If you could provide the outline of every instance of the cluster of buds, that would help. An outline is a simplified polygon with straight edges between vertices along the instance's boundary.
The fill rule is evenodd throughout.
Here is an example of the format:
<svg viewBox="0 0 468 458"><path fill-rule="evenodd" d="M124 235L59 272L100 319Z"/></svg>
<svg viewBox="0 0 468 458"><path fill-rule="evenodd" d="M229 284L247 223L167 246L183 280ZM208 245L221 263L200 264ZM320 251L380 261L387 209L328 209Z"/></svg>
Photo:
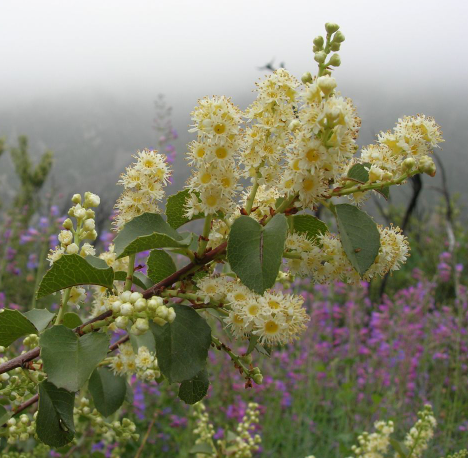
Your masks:
<svg viewBox="0 0 468 458"><path fill-rule="evenodd" d="M95 213L92 207L97 207L100 203L100 197L90 192L85 192L83 202L80 194L74 194L71 201L75 204L68 210L68 215L76 219L76 227L71 219L67 218L63 223L64 230L59 233L58 239L60 243L49 255L48 258L51 264L57 260L64 254L79 254L84 257L88 255L95 255L94 247L88 242L81 244L84 240L94 241L97 237L97 233L95 229Z"/></svg>
<svg viewBox="0 0 468 458"><path fill-rule="evenodd" d="M39 345L39 337L35 334L30 334L23 339L23 344L25 348L29 348L30 349L34 348Z"/></svg>
<svg viewBox="0 0 468 458"><path fill-rule="evenodd" d="M14 444L19 441L25 441L35 434L35 419L37 413L34 415L34 419L31 419L28 415L24 414L20 415L18 419L11 417L7 422L7 433L8 431L7 442L10 444Z"/></svg>
<svg viewBox="0 0 468 458"><path fill-rule="evenodd" d="M74 410L75 422L78 423L81 417L83 417L90 422L92 428L95 430L96 434L102 435L106 435L108 439L115 440L122 442L131 440L138 441L139 436L136 432L136 426L130 419L125 418L121 421L116 420L111 423L106 422L100 413L95 408L91 408L89 399L84 397L80 399L79 405Z"/></svg>
<svg viewBox="0 0 468 458"><path fill-rule="evenodd" d="M5 387L0 390L0 395L10 400L12 404L16 406L21 404L28 398L37 392L37 384L44 380L45 376L40 372L35 371L28 373L30 377L27 377L21 368L17 368L12 371L14 375L2 378L1 381L7 382ZM7 375L6 373L1 375Z"/></svg>
<svg viewBox="0 0 468 458"><path fill-rule="evenodd" d="M2 451L2 458L50 458L50 447L45 444L41 443L37 443L33 449L26 452L12 451L8 450Z"/></svg>
<svg viewBox="0 0 468 458"><path fill-rule="evenodd" d="M358 436L357 440L359 445L353 445L351 449L357 458L360 457L364 458L370 456L382 456L387 452L390 445L390 436L394 430L394 425L393 421L383 422L385 421L377 421L374 425L376 431L372 433L364 432Z"/></svg>
<svg viewBox="0 0 468 458"><path fill-rule="evenodd" d="M137 335L141 335L149 330L149 319L160 326L173 322L176 316L174 309L164 305L162 298L156 296L146 300L141 293L137 292L125 291L118 296L115 301L109 301L109 307L112 311L115 318L115 327L122 329L126 329L131 325L130 333Z"/></svg>
<svg viewBox="0 0 468 458"><path fill-rule="evenodd" d="M245 458L252 457L259 449L259 445L261 442L261 438L255 431L259 422L259 405L256 403L250 402L242 420L237 427L237 436L234 442L235 444L236 451L232 456L236 458ZM228 448L231 449L232 445Z"/></svg>

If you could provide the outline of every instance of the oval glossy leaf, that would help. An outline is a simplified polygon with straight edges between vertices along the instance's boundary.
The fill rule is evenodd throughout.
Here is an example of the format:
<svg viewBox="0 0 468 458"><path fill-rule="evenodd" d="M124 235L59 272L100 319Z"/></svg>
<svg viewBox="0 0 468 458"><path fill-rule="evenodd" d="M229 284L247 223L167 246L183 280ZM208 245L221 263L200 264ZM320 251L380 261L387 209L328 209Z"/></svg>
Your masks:
<svg viewBox="0 0 468 458"><path fill-rule="evenodd" d="M159 214L145 213L127 223L119 233L115 240L115 251L118 258L120 258L140 252L157 248L189 246L191 240L182 239L181 235L167 223L164 220Z"/></svg>
<svg viewBox="0 0 468 458"><path fill-rule="evenodd" d="M37 334L38 331L31 321L18 311L9 309L4 309L0 313L0 346L7 347L20 337L31 334Z"/></svg>
<svg viewBox="0 0 468 458"><path fill-rule="evenodd" d="M149 256L147 261L148 271L148 275L151 280L155 284L164 279L168 277L176 271L176 266L172 258L169 254L162 250L152 250Z"/></svg>
<svg viewBox="0 0 468 458"><path fill-rule="evenodd" d="M96 408L104 417L108 417L118 410L122 405L125 399L126 393L126 381L124 377L116 375L110 370L104 367L94 369L88 384L88 388L92 396Z"/></svg>
<svg viewBox="0 0 468 458"><path fill-rule="evenodd" d="M166 205L166 210L167 222L172 228L176 229L189 222L193 220L204 218L204 214L196 215L190 219L185 216L186 211L185 206L187 200L190 196L190 191L187 189L184 190L180 191L174 195L168 197Z"/></svg>
<svg viewBox="0 0 468 458"><path fill-rule="evenodd" d="M52 447L62 447L72 441L75 431L73 414L75 393L70 392L62 388L58 388L46 380L39 384L39 401L38 414L36 420L36 431L37 435L42 442Z"/></svg>
<svg viewBox="0 0 468 458"><path fill-rule="evenodd" d="M371 166L371 164L366 162L367 163L358 163L353 165L349 170L347 176L349 178L360 183L367 183L369 180L369 169Z"/></svg>
<svg viewBox="0 0 468 458"><path fill-rule="evenodd" d="M203 370L198 374L193 379L185 381L181 383L179 388L178 397L187 404L192 405L201 400L205 397L208 391L209 385L208 374L206 370Z"/></svg>
<svg viewBox="0 0 468 458"><path fill-rule="evenodd" d="M43 331L49 324L52 320L56 314L50 312L46 309L33 309L24 313L24 314L34 325L39 332Z"/></svg>
<svg viewBox="0 0 468 458"><path fill-rule="evenodd" d="M59 388L63 388L74 392L79 390L89 378L96 367L107 355L109 343L109 337L105 334L96 332L87 334L79 337L70 329L62 325L58 325L44 331L40 338L39 345L41 349L41 357L43 361L44 372L48 375L48 380Z"/></svg>
<svg viewBox="0 0 468 458"><path fill-rule="evenodd" d="M84 258L76 254L65 254L53 264L44 276L41 282L37 295L38 299L53 293L73 286L84 285L99 285L111 289L113 285L114 277L113 269L103 260L93 256L88 256Z"/></svg>
<svg viewBox="0 0 468 458"><path fill-rule="evenodd" d="M370 216L353 205L347 204L335 205L336 218L341 241L344 250L351 264L362 277L374 262L378 254L380 247L380 234L376 224Z"/></svg>
<svg viewBox="0 0 468 458"><path fill-rule="evenodd" d="M319 219L312 215L295 215L290 217L293 221L293 230L298 233L303 234L310 240L315 241L319 235L324 234L328 232L328 228L326 224Z"/></svg>
<svg viewBox="0 0 468 458"><path fill-rule="evenodd" d="M206 361L211 343L211 328L206 322L196 311L189 307L177 304L174 304L174 309L176 313L176 317L173 323L168 323L161 327L153 323L150 324L156 343L156 354L161 371L170 382L182 382L186 380L190 380L206 367Z"/></svg>
<svg viewBox="0 0 468 458"><path fill-rule="evenodd" d="M255 220L247 216L242 216L235 220L230 231L227 248L227 257L232 269L239 277L243 284L259 294L263 294L264 291L274 285L280 268L288 227L286 217L282 214L276 214L264 227Z"/></svg>

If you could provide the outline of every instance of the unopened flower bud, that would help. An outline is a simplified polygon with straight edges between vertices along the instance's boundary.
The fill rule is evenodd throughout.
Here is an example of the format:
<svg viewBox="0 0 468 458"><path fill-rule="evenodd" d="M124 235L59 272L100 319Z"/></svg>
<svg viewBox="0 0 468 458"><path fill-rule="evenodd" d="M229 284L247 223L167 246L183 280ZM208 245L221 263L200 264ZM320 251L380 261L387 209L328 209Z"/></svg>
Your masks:
<svg viewBox="0 0 468 458"><path fill-rule="evenodd" d="M137 292L134 292L130 295L129 302L134 303L139 299L143 297L141 293Z"/></svg>
<svg viewBox="0 0 468 458"><path fill-rule="evenodd" d="M95 229L95 221L92 219L86 219L83 225L83 229L87 231L91 231Z"/></svg>
<svg viewBox="0 0 468 458"><path fill-rule="evenodd" d="M76 204L80 204L81 202L81 195L79 194L74 194L72 197L71 201Z"/></svg>
<svg viewBox="0 0 468 458"><path fill-rule="evenodd" d="M80 206L79 208L78 205L76 209L75 207L74 215L76 219L81 220L85 218L86 216L86 210Z"/></svg>
<svg viewBox="0 0 468 458"><path fill-rule="evenodd" d="M166 318L169 323L171 323L175 320L176 316L176 313L174 309L173 308L169 308L168 311L167 318Z"/></svg>
<svg viewBox="0 0 468 458"><path fill-rule="evenodd" d="M251 353L248 354L241 357L243 358L241 358L243 362L247 364L251 364L253 359Z"/></svg>
<svg viewBox="0 0 468 458"><path fill-rule="evenodd" d="M90 192L85 192L85 200L84 205L87 207L95 207L99 206L100 202L100 198L97 195Z"/></svg>
<svg viewBox="0 0 468 458"><path fill-rule="evenodd" d="M156 309L163 305L163 300L161 297L157 297L155 296L148 300L147 303L148 308L153 311L156 311Z"/></svg>
<svg viewBox="0 0 468 458"><path fill-rule="evenodd" d="M341 60L339 55L337 54L333 54L330 59L329 64L335 67L339 67L341 64Z"/></svg>
<svg viewBox="0 0 468 458"><path fill-rule="evenodd" d="M73 228L73 224L70 218L68 218L63 222L63 226L64 228L69 230Z"/></svg>
<svg viewBox="0 0 468 458"><path fill-rule="evenodd" d="M127 302L126 302L121 305L121 307L120 312L122 316L130 316L133 312L133 306L131 303Z"/></svg>
<svg viewBox="0 0 468 458"><path fill-rule="evenodd" d="M134 308L136 312L140 312L146 310L147 306L147 302L144 298L140 298L135 302L134 307Z"/></svg>
<svg viewBox="0 0 468 458"><path fill-rule="evenodd" d="M434 177L436 173L436 167L433 160L428 156L423 156L420 160L419 166L419 170L424 173L428 174L429 176Z"/></svg>
<svg viewBox="0 0 468 458"><path fill-rule="evenodd" d="M93 219L95 218L95 214L94 210L90 209L86 209L86 218Z"/></svg>
<svg viewBox="0 0 468 458"><path fill-rule="evenodd" d="M324 43L324 39L323 36L316 36L318 37L314 38L313 43L316 47L321 48L319 49L323 48Z"/></svg>
<svg viewBox="0 0 468 458"><path fill-rule="evenodd" d="M383 174L382 179L384 181L389 181L393 179L393 174L391 172L387 171L386 170Z"/></svg>
<svg viewBox="0 0 468 458"><path fill-rule="evenodd" d="M314 60L319 63L324 63L327 56L325 52L324 51L320 51L316 53L315 52Z"/></svg>
<svg viewBox="0 0 468 458"><path fill-rule="evenodd" d="M127 326L129 321L128 317L124 316L118 316L115 321L115 325L120 329L126 329Z"/></svg>
<svg viewBox="0 0 468 458"><path fill-rule="evenodd" d="M64 230L59 233L58 238L59 242L63 245L66 246L71 244L73 240L73 235L71 231L67 230Z"/></svg>
<svg viewBox="0 0 468 458"><path fill-rule="evenodd" d="M122 301L123 302L129 302L132 292L130 291L124 291L120 296L120 298Z"/></svg>
<svg viewBox="0 0 468 458"><path fill-rule="evenodd" d="M158 326L163 326L167 323L166 320L165 320L161 318L156 316L153 320L154 323L160 325Z"/></svg>
<svg viewBox="0 0 468 458"><path fill-rule="evenodd" d="M165 305L161 306L156 310L156 315L161 318L165 320L167 319L169 310Z"/></svg>
<svg viewBox="0 0 468 458"><path fill-rule="evenodd" d="M332 42L330 46L330 50L335 52L340 50L341 46L341 43L336 42Z"/></svg>
<svg viewBox="0 0 468 458"><path fill-rule="evenodd" d="M120 313L121 309L122 302L120 301L116 301L112 303L111 308L112 312L117 314Z"/></svg>
<svg viewBox="0 0 468 458"><path fill-rule="evenodd" d="M323 93L327 96L335 89L337 85L336 81L333 77L329 76L321 76L321 77L317 79L317 84Z"/></svg>
<svg viewBox="0 0 468 458"><path fill-rule="evenodd" d="M339 29L339 25L335 23L326 23L325 26L325 28L328 34L333 34L333 33L338 31Z"/></svg>
<svg viewBox="0 0 468 458"><path fill-rule="evenodd" d="M263 382L263 375L261 374L255 374L252 378L254 382L258 385L261 385Z"/></svg>
<svg viewBox="0 0 468 458"><path fill-rule="evenodd" d="M306 72L302 75L301 79L304 84L307 83L311 83L312 81L312 76L310 72Z"/></svg>
<svg viewBox="0 0 468 458"><path fill-rule="evenodd" d="M66 249L66 253L69 254L77 254L79 250L79 248L77 244L75 243L71 243L73 244L68 245Z"/></svg>
<svg viewBox="0 0 468 458"><path fill-rule="evenodd" d="M345 41L345 37L343 33L341 31L337 31L333 38L333 41L336 42L341 43Z"/></svg>
<svg viewBox="0 0 468 458"><path fill-rule="evenodd" d="M143 333L145 333L149 328L149 324L147 319L145 318L138 318L135 323L134 325L137 329Z"/></svg>
<svg viewBox="0 0 468 458"><path fill-rule="evenodd" d="M405 171L409 171L413 170L416 164L415 158L409 157L402 162L402 169Z"/></svg>

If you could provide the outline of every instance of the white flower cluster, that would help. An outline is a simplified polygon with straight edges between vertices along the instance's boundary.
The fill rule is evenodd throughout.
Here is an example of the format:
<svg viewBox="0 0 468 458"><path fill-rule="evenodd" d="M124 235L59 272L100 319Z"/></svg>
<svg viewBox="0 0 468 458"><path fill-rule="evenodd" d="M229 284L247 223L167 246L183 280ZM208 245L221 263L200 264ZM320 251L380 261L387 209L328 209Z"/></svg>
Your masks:
<svg viewBox="0 0 468 458"><path fill-rule="evenodd" d="M434 162L429 155L434 147L437 147L438 143L444 142L440 128L435 122L433 118L422 115L418 115L414 117L409 116L399 119L393 131L381 132L378 136L378 143L363 148L361 155L361 161L370 163L369 182L388 181L406 172L417 169L421 172L434 176L436 170Z"/></svg>
<svg viewBox="0 0 468 458"><path fill-rule="evenodd" d="M191 193L191 197L186 206L188 218L198 214L214 214L220 211L224 213L232 213L235 209L233 198L237 190L237 183L239 175L235 162L235 158L243 144L243 135L240 128L241 112L230 100L224 97L215 97L201 99L192 114L194 126L190 131L198 131L197 141L192 142L189 146L189 157L190 164L196 167L192 176L187 183Z"/></svg>
<svg viewBox="0 0 468 458"><path fill-rule="evenodd" d="M233 442L233 444L229 443L229 448L233 448L236 450L232 456L235 458L250 458L260 449L259 445L261 442L261 437L255 433L256 426L259 424L259 404L252 402L250 402L244 416L236 429L237 435Z"/></svg>
<svg viewBox="0 0 468 458"><path fill-rule="evenodd" d="M87 242L81 245L82 241L87 239L93 241L97 239L97 233L95 229L95 213L92 207L97 207L100 203L100 197L90 192L85 192L83 203L81 195L75 194L72 198L73 205L68 212L68 216L76 218L76 229L71 219L67 218L63 224L64 230L61 231L58 237L60 245L49 253L48 258L51 265L60 258L64 254L78 254L84 257L95 254L94 246Z"/></svg>
<svg viewBox="0 0 468 458"><path fill-rule="evenodd" d="M7 440L8 444L14 444L19 441L27 441L29 438L34 436L36 428L35 425L35 419L37 415L37 411L34 415L32 420L28 415L24 414L20 415L18 419L13 417L9 418L6 424L7 428Z"/></svg>
<svg viewBox="0 0 468 458"><path fill-rule="evenodd" d="M211 300L221 301L227 305L228 315L223 320L229 327L236 338L243 338L253 334L259 337L260 341L267 344L282 343L287 343L297 338L305 329L309 318L302 306L303 302L302 296L292 295L272 290L266 291L263 296L253 292L239 282L235 281L230 281L225 277L205 277L197 282L198 292L207 302Z"/></svg>
<svg viewBox="0 0 468 458"><path fill-rule="evenodd" d="M390 443L390 436L394 430L394 425L392 421L385 422L383 421L378 421L374 423L375 432L371 433L364 432L357 438L359 445L353 445L351 448L356 458L383 458L388 450Z"/></svg>
<svg viewBox="0 0 468 458"><path fill-rule="evenodd" d="M140 380L149 381L160 379L161 375L156 357L144 346L139 347L136 355L131 344L127 342L119 346L119 353L117 356L113 357L110 365L114 372L119 375L130 375L135 374Z"/></svg>
<svg viewBox="0 0 468 458"><path fill-rule="evenodd" d="M286 262L290 272L294 275L307 276L312 276L317 283L330 283L336 280L342 280L351 283L358 283L361 279L346 255L339 239L330 233L320 235L316 241L309 240L305 234L295 233L288 235L285 246L287 251L291 251L300 255L300 259L288 259ZM409 245L406 238L398 227L385 227L377 226L380 233L380 249L375 261L365 274L363 279L368 280L376 276L382 276L389 272L399 269L401 264L405 262L409 254Z"/></svg>
<svg viewBox="0 0 468 458"><path fill-rule="evenodd" d="M423 410L417 413L419 418L415 424L408 433L405 438L404 443L412 451L412 458L421 458L424 451L428 448L428 444L434 435L434 430L437 424L437 422L433 414L432 405L426 404Z"/></svg>
<svg viewBox="0 0 468 458"><path fill-rule="evenodd" d="M141 335L149 330L149 319L160 326L173 322L176 316L174 309L163 304L163 299L159 297L155 296L147 300L138 292L125 291L118 296L113 296L109 297L107 304L115 319L114 323L117 328L124 329L131 326L129 332L135 335Z"/></svg>
<svg viewBox="0 0 468 458"><path fill-rule="evenodd" d="M167 163L166 156L154 150L137 151L136 160L131 166L126 168L126 173L122 174L118 184L123 185L125 189L115 204L116 212L114 223L116 230L120 230L123 225L138 216L146 212L153 213L160 213L157 202L162 200L164 196L164 192L163 188L167 183L171 173Z"/></svg>

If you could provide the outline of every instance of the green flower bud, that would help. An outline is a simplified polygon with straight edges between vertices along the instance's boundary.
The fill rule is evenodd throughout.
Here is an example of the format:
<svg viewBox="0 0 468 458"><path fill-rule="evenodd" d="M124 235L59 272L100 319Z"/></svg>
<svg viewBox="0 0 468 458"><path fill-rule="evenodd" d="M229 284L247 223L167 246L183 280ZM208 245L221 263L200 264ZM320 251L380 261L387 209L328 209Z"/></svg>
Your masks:
<svg viewBox="0 0 468 458"><path fill-rule="evenodd" d="M339 55L337 54L333 54L330 59L329 64L335 67L339 67L341 63L341 60Z"/></svg>
<svg viewBox="0 0 468 458"><path fill-rule="evenodd" d="M325 28L328 34L332 34L338 31L339 29L339 25L335 23L326 23L325 26Z"/></svg>
<svg viewBox="0 0 468 458"><path fill-rule="evenodd" d="M307 83L311 83L312 81L312 76L310 72L307 72L302 75L301 79L304 84Z"/></svg>
<svg viewBox="0 0 468 458"><path fill-rule="evenodd" d="M335 52L340 50L341 44L337 42L332 42L330 46L331 51L334 51Z"/></svg>
<svg viewBox="0 0 468 458"><path fill-rule="evenodd" d="M409 171L413 170L416 164L415 159L411 157L407 157L402 163L402 169L406 171Z"/></svg>
<svg viewBox="0 0 468 458"><path fill-rule="evenodd" d="M255 367L251 370L251 374L253 375L260 374L261 372L259 368L260 367Z"/></svg>
<svg viewBox="0 0 468 458"><path fill-rule="evenodd" d="M247 364L251 364L253 359L252 356L252 354L248 354L248 355L241 356L243 357L241 358L243 362Z"/></svg>
<svg viewBox="0 0 468 458"><path fill-rule="evenodd" d="M63 227L68 230L72 229L73 228L73 224L70 218L67 218L63 223Z"/></svg>
<svg viewBox="0 0 468 458"><path fill-rule="evenodd" d="M261 385L263 382L263 375L261 374L256 374L253 376L253 380L256 384Z"/></svg>
<svg viewBox="0 0 468 458"><path fill-rule="evenodd" d="M81 195L79 194L74 194L71 200L72 200L72 202L76 204L80 204L81 202Z"/></svg>
<svg viewBox="0 0 468 458"><path fill-rule="evenodd" d="M314 60L319 63L324 63L327 56L325 52L323 51L322 51L315 53L315 55Z"/></svg>
<svg viewBox="0 0 468 458"><path fill-rule="evenodd" d="M333 40L335 42L341 43L345 41L345 37L343 33L340 31L339 31L334 35Z"/></svg>
<svg viewBox="0 0 468 458"><path fill-rule="evenodd" d="M318 37L314 38L313 43L317 48L322 49L324 44L324 38L321 36L316 36Z"/></svg>

